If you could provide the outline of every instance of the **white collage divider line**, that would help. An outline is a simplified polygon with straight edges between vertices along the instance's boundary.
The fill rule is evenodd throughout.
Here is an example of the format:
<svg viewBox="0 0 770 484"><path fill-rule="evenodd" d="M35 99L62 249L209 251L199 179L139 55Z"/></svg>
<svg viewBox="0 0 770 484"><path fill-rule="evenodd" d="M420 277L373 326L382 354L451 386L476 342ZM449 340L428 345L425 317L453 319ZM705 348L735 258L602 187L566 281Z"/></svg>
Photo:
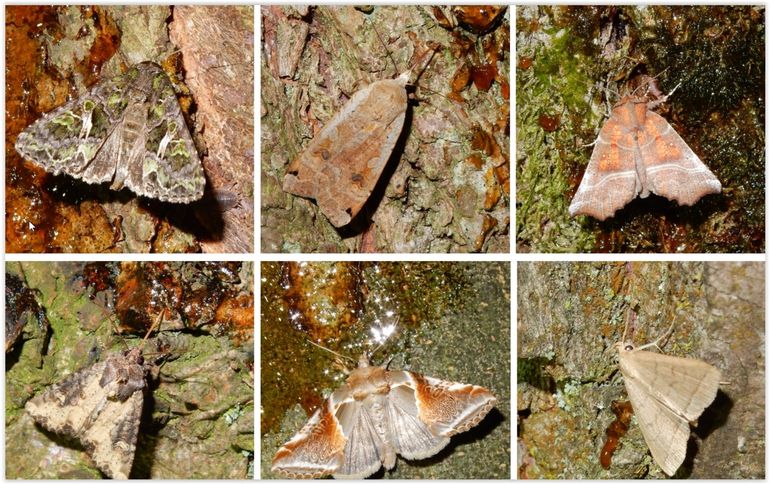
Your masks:
<svg viewBox="0 0 770 484"><path fill-rule="evenodd" d="M262 50L261 33L261 6L254 6L254 15L254 81L253 121L254 129L254 167L253 171L254 179L254 223L253 267L254 280L253 293L254 307L254 407L254 423L253 446L254 450L253 473L253 479L261 479L261 439L259 438L261 429L261 260L260 256L262 247L261 240L261 131L259 111L258 107L261 106L261 54Z"/></svg>
<svg viewBox="0 0 770 484"><path fill-rule="evenodd" d="M520 253L515 255L515 262L528 262L532 261L551 262L694 262L717 262L766 261L766 254L701 254L695 253L673 254L664 254L652 253L648 254L634 253L630 254L616 253L551 254L528 253L526 254Z"/></svg>

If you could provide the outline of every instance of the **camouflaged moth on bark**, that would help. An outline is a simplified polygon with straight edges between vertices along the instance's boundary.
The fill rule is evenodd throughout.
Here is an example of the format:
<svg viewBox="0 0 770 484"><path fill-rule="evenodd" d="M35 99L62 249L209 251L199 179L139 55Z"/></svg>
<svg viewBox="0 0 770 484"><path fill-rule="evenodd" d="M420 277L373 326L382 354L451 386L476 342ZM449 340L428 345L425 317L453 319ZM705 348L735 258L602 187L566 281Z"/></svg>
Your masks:
<svg viewBox="0 0 770 484"><path fill-rule="evenodd" d="M288 165L283 183L283 191L302 197L315 199L321 211L335 227L342 227L350 223L358 214L371 195L379 180L402 132L409 103L406 87L413 75L411 70L400 74L397 78L375 81L356 92L326 124L301 153ZM418 77L441 47L437 44L431 44L426 51L419 55L414 70Z"/></svg>
<svg viewBox="0 0 770 484"><path fill-rule="evenodd" d="M666 120L651 110L666 101L673 92L663 96L651 80L648 92L654 97L629 95L625 96L614 106L610 117L601 129L592 154L578 189L569 207L570 216L589 215L601 221L613 216L616 212L637 196L644 199L653 193L675 201L680 205L692 206L703 196L721 192L721 183Z"/></svg>
<svg viewBox="0 0 770 484"><path fill-rule="evenodd" d="M128 479L133 463L144 399L144 393L147 389L146 377L149 372L149 364L145 363L140 346L125 352L112 354L105 360L77 371L30 400L25 404L25 410L42 427L57 434L74 438L82 444L97 466L106 475L115 479Z"/></svg>
<svg viewBox="0 0 770 484"><path fill-rule="evenodd" d="M189 203L202 197L206 181L201 163L170 81L160 66L151 62L142 62L129 69L126 73L98 83L83 95L46 114L23 131L16 140L15 148L20 154L55 175L64 173L92 184L111 182L110 188L116 191L126 187L139 195L173 203Z"/></svg>

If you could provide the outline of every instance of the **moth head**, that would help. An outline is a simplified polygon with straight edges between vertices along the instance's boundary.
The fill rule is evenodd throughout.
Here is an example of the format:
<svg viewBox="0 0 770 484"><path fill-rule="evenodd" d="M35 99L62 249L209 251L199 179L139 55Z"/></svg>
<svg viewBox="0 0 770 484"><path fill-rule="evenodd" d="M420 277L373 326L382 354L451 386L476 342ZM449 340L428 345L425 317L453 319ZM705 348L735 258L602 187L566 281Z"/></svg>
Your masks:
<svg viewBox="0 0 770 484"><path fill-rule="evenodd" d="M630 352L634 350L635 349L635 345L633 343L629 342L618 342L614 345L618 352Z"/></svg>
<svg viewBox="0 0 770 484"><path fill-rule="evenodd" d="M141 345L134 348L127 350L123 352L124 356L132 363L140 365L143 365L144 361Z"/></svg>
<svg viewBox="0 0 770 484"><path fill-rule="evenodd" d="M359 358L358 363L358 368L365 368L370 366L369 358L368 354L364 352Z"/></svg>

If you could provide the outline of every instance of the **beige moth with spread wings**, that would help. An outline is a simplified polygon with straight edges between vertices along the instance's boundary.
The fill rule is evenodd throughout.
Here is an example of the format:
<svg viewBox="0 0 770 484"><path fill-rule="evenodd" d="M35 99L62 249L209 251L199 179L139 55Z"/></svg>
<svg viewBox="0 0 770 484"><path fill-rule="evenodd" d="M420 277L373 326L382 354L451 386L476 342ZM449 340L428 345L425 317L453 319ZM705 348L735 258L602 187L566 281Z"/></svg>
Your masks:
<svg viewBox="0 0 770 484"><path fill-rule="evenodd" d="M365 479L383 466L389 471L395 466L396 453L409 460L423 459L435 455L449 443L451 436L468 430L481 422L497 401L494 395L486 389L475 385L456 383L425 376L413 372L388 370L385 366L370 366L367 356L362 356L357 367L348 377L345 383L330 396L297 434L277 451L272 463L272 471L288 478L314 478L329 475L339 478Z"/></svg>

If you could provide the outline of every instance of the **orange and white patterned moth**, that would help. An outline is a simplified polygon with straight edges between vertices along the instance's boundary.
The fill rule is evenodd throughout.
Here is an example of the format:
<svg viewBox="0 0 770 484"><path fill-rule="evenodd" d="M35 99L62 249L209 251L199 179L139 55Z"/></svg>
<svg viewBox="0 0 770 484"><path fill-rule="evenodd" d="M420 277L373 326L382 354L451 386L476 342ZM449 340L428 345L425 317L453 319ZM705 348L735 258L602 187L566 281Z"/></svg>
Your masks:
<svg viewBox="0 0 770 484"><path fill-rule="evenodd" d="M721 183L664 118L650 110L668 98L664 95L650 102L647 97L624 96L614 107L609 118L601 129L590 160L580 185L569 207L570 216L589 215L599 220L607 219L638 195L644 199L651 193L676 201L681 205L693 205L704 195L721 192Z"/></svg>

